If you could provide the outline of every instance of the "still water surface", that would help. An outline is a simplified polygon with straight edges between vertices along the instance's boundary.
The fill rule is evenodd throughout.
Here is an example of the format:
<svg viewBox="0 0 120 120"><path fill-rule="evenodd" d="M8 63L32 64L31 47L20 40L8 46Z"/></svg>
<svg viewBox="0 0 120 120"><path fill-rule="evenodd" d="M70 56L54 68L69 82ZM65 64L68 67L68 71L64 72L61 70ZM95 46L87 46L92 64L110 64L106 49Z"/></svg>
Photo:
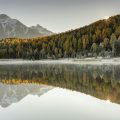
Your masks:
<svg viewBox="0 0 120 120"><path fill-rule="evenodd" d="M120 66L109 65L95 66L87 65L81 66L83 65L61 64L42 64L34 65L26 64L28 65L22 64L24 65L1 65L0 68L0 120L81 120L120 120Z"/></svg>

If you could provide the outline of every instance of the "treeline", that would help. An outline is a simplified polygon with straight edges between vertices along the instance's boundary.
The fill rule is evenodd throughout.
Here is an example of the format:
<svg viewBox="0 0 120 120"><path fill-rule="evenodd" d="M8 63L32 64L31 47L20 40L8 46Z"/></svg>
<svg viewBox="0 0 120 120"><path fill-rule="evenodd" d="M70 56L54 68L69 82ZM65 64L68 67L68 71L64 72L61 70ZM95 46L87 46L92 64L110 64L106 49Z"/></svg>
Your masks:
<svg viewBox="0 0 120 120"><path fill-rule="evenodd" d="M73 58L78 57L76 58L87 57L95 57L99 56L106 57L115 57L120 56L120 15L118 15L105 20L101 20L89 25L79 29L73 30L63 33L45 37L36 38L28 39L8 38L0 41L0 58L14 58L33 59L48 59L67 58Z"/></svg>

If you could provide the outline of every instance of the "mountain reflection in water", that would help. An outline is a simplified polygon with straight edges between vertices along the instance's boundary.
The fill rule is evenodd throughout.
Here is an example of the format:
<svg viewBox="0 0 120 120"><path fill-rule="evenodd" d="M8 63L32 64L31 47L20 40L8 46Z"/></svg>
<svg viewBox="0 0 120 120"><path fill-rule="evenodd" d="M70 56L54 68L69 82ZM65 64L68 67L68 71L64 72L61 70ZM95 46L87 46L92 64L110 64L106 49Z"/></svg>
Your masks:
<svg viewBox="0 0 120 120"><path fill-rule="evenodd" d="M1 81L0 88L0 102L2 102L1 100L4 93L4 89L8 90L8 93L12 91L12 87L14 89L13 85L20 86L19 84L25 83L24 84L30 83L35 85L33 90L27 90L27 87L31 87L29 85L24 85L24 87L23 91L20 90L21 91L23 95L20 96L19 90L18 91L18 95L19 99L22 99L25 95L26 94L39 94L39 90L37 90L37 87L42 84L46 85L59 87L68 89L73 90L87 94L88 94L97 98L105 100L109 102L109 101L120 104L120 66L107 65L99 66L94 66L88 65L84 66L80 65L58 64L41 64L37 65L1 65L0 68L0 83ZM10 96L11 92L10 94L5 94ZM2 105L6 106L8 105L4 104ZM46 89L49 90L49 87ZM13 100L16 101L16 98ZM23 92L28 91L25 93ZM4 85L7 84L9 85Z"/></svg>
<svg viewBox="0 0 120 120"><path fill-rule="evenodd" d="M18 102L28 95L35 95L39 96L39 97L53 88L53 87L42 85L30 84L26 84L12 85L8 85L0 83L0 106L4 108L5 108L12 104L12 103L16 103Z"/></svg>

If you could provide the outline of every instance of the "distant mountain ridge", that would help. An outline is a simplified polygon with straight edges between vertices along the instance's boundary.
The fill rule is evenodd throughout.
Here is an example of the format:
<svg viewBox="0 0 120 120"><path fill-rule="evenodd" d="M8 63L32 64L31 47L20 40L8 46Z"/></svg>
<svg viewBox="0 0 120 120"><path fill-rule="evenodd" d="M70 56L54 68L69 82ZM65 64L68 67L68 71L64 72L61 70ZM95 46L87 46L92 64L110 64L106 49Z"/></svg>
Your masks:
<svg viewBox="0 0 120 120"><path fill-rule="evenodd" d="M45 28L44 28L38 24L35 26L28 27L16 19L13 19L8 16L4 14L0 14L0 39L15 37L20 38L30 38L44 36L52 35L54 33L50 31Z"/></svg>

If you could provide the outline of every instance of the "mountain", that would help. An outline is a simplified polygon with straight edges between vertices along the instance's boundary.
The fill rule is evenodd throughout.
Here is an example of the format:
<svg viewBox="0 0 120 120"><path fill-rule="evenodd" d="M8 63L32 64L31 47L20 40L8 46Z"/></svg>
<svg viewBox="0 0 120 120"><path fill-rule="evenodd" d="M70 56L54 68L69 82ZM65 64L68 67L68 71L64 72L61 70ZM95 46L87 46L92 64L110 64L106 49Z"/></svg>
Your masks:
<svg viewBox="0 0 120 120"><path fill-rule="evenodd" d="M39 25L30 27L28 27L19 21L15 19L13 19L8 16L4 14L0 14L0 39L7 38L15 37L20 38L30 38L44 36L48 35L52 35L53 33L50 31L44 28Z"/></svg>
<svg viewBox="0 0 120 120"><path fill-rule="evenodd" d="M53 33L45 28L44 28L38 24L35 26L29 27L32 29L37 31L43 35L52 35Z"/></svg>
<svg viewBox="0 0 120 120"><path fill-rule="evenodd" d="M94 57L98 57L96 56L109 58L112 57L116 57L120 56L120 15L116 15L109 18L110 19L105 19L97 21L89 25L73 30L58 34L55 34L50 36L42 37L31 39L15 39L17 38L0 41L0 58L13 58L32 59L49 59L68 58L75 58Z"/></svg>
<svg viewBox="0 0 120 120"><path fill-rule="evenodd" d="M18 102L28 95L38 95L39 97L47 92L52 89L52 87L43 85L31 84L25 84L13 85L9 85L0 83L0 106L5 108L6 107L7 107L13 103L17 103Z"/></svg>

